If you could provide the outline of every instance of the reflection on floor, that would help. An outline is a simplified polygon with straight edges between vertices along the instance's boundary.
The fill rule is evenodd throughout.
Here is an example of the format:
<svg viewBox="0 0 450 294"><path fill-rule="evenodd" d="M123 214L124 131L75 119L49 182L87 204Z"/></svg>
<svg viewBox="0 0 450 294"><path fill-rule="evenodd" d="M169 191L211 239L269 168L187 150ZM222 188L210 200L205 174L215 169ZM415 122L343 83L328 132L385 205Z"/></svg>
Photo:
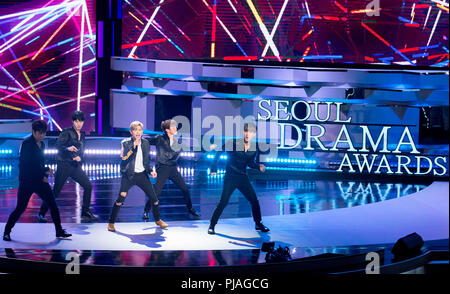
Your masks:
<svg viewBox="0 0 450 294"><path fill-rule="evenodd" d="M350 207L374 203L402 197L419 191L425 188L428 184L344 181L320 180L311 181L295 180L273 180L269 178L265 180L255 180L253 184L259 199L263 216L269 216L299 214ZM110 164L88 164L85 168L94 185L91 204L95 213L99 215L102 222L107 221L113 204L118 194L120 182L120 176L118 165ZM195 169L191 167L179 168L190 189L194 206L201 214L200 219L205 220L209 219L220 198L223 184L223 173L214 177L208 176L205 169ZM6 222L9 214L15 208L17 191L17 170L10 164L5 164L0 166L0 222ZM160 197L160 208L162 218L167 221L178 221L191 219L187 212L181 192L174 184L168 180ZM69 179L57 200L60 209L62 221L66 223L81 223L80 214L83 188ZM142 214L145 201L145 195L138 187L133 187L129 192L124 205L119 214L118 222L142 222ZM238 218L251 216L251 209L249 204L242 196L239 191L235 191L221 218ZM20 221L34 223L41 203L40 199L34 194L27 209ZM52 176L49 183L53 184ZM50 220L50 214L46 217Z"/></svg>
<svg viewBox="0 0 450 294"><path fill-rule="evenodd" d="M126 222L116 223L116 233L108 232L106 223L65 223L64 227L74 236L67 240L55 239L53 224L17 223L11 234L12 242L0 241L0 248L28 249L95 250L236 250L261 248L263 242L273 241L291 248L300 247L347 246L393 243L401 237L416 232L425 240L449 239L448 182L435 182L424 189L405 197L364 205L296 214L274 215L263 216L263 222L272 230L268 233L255 232L253 219L249 217L225 218L220 219L216 227L216 235L207 234L209 220L196 220L168 221L169 228L162 230L152 222ZM0 223L0 232L5 224Z"/></svg>

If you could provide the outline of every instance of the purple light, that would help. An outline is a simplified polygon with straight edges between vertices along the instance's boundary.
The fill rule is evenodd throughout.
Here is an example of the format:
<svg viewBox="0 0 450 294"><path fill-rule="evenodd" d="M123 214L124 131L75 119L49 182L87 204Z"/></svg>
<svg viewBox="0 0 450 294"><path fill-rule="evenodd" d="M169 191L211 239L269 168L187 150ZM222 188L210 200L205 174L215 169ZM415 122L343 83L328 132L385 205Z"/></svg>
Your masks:
<svg viewBox="0 0 450 294"><path fill-rule="evenodd" d="M102 135L102 99L98 99L98 130L97 130L99 135Z"/></svg>
<svg viewBox="0 0 450 294"><path fill-rule="evenodd" d="M99 58L103 58L103 41L104 43L103 34L103 21L98 21L98 41L97 39L98 48L97 57Z"/></svg>

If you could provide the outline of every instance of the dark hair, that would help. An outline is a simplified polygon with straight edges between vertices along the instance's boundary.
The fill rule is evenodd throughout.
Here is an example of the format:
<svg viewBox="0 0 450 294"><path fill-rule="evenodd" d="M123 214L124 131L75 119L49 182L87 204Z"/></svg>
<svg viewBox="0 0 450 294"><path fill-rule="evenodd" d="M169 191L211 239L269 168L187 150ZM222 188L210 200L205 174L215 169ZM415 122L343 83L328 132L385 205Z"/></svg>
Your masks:
<svg viewBox="0 0 450 294"><path fill-rule="evenodd" d="M83 112L78 110L77 110L72 113L72 121L78 120L81 121L85 121L85 116Z"/></svg>
<svg viewBox="0 0 450 294"><path fill-rule="evenodd" d="M251 131L256 132L256 125L252 123L245 123L244 126L244 131L246 132Z"/></svg>
<svg viewBox="0 0 450 294"><path fill-rule="evenodd" d="M36 120L32 122L32 129L34 132L45 133L47 131L48 127L47 123L43 120Z"/></svg>
<svg viewBox="0 0 450 294"><path fill-rule="evenodd" d="M170 119L168 120L162 121L161 124L161 129L164 133L166 131L164 130L171 129L169 128L173 125L177 125L176 121Z"/></svg>

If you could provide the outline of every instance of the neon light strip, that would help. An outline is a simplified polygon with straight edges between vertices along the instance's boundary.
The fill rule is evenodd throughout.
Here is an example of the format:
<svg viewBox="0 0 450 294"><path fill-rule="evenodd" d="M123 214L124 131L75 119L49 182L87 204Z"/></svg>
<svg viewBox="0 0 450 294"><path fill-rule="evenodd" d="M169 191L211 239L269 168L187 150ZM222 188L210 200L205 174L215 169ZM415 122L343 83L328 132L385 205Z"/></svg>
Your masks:
<svg viewBox="0 0 450 294"><path fill-rule="evenodd" d="M258 57L256 56L227 56L222 59L227 60L236 60L234 61L241 60L257 60Z"/></svg>
<svg viewBox="0 0 450 294"><path fill-rule="evenodd" d="M85 14L83 10L82 14L81 27L80 50L79 61L79 68L78 75L79 73L78 80L78 85L77 104L77 110L80 110L80 101L81 93L82 73L83 53L84 50L83 45L85 24Z"/></svg>
<svg viewBox="0 0 450 294"><path fill-rule="evenodd" d="M51 41L57 34L66 24L79 9L80 9L81 5L77 7L72 11L72 12L66 19L59 27L41 47L38 51L31 59L31 61L35 60L37 57L43 50Z"/></svg>
<svg viewBox="0 0 450 294"><path fill-rule="evenodd" d="M302 40L305 40L308 36L312 34L313 30L312 28L309 32L302 37Z"/></svg>
<svg viewBox="0 0 450 294"><path fill-rule="evenodd" d="M69 103L74 101L78 99L76 97L75 99L71 99L54 104L44 107L43 109L53 108L54 107ZM80 100L84 100L83 99L95 96L95 93L91 93L91 94L86 95L79 98Z"/></svg>
<svg viewBox="0 0 450 294"><path fill-rule="evenodd" d="M448 13L449 12L449 8L445 7L440 4L437 4L437 7L447 12Z"/></svg>
<svg viewBox="0 0 450 294"><path fill-rule="evenodd" d="M26 45L28 45L36 40L40 38L40 36L38 36L36 37L30 41L25 44Z"/></svg>
<svg viewBox="0 0 450 294"><path fill-rule="evenodd" d="M156 15L160 9L161 8L161 4L163 4L165 0L161 0L159 3L159 4L148 21L144 29L138 39L136 43L140 43L142 40L148 29L150 25L153 21ZM133 56L137 48L137 46L136 46L134 47L133 47L128 56L130 58Z"/></svg>
<svg viewBox="0 0 450 294"><path fill-rule="evenodd" d="M310 49L310 47L307 47L307 48L304 53L303 56L303 58L299 61L302 62L304 61L304 57L309 53Z"/></svg>
<svg viewBox="0 0 450 294"><path fill-rule="evenodd" d="M427 47L429 45L434 34L435 30L436 27L442 12L442 10L439 10L437 17L433 26L432 31L430 35L429 39L427 43Z"/></svg>
<svg viewBox="0 0 450 294"><path fill-rule="evenodd" d="M211 46L211 58L214 58L215 56L215 48L216 30L216 25L217 7L217 0L214 0L213 11L212 29Z"/></svg>
<svg viewBox="0 0 450 294"><path fill-rule="evenodd" d="M133 14L129 11L127 12L140 23L143 25L146 25L144 23Z"/></svg>
<svg viewBox="0 0 450 294"><path fill-rule="evenodd" d="M0 20L4 19L11 18L24 15L33 14L40 14L50 10L54 11L56 9L66 6L62 4L64 3L52 6L50 6L45 8L41 8L32 10L28 10L23 12L1 16L0 15ZM79 1L76 1L72 3L76 3ZM66 2L68 1L63 1Z"/></svg>
<svg viewBox="0 0 450 294"><path fill-rule="evenodd" d="M341 4L336 1L334 1L334 4L340 8L343 12L347 13L347 9L341 5Z"/></svg>
<svg viewBox="0 0 450 294"><path fill-rule="evenodd" d="M278 61L281 61L280 55L278 50L272 39L271 40L270 35L260 16L253 3L251 0L246 0L246 1L250 8L254 16L257 21L261 31L266 39L275 56L277 57Z"/></svg>
<svg viewBox="0 0 450 294"><path fill-rule="evenodd" d="M311 17L310 11L309 10L309 6L306 0L305 0L305 4L308 16Z"/></svg>
<svg viewBox="0 0 450 294"><path fill-rule="evenodd" d="M235 13L237 14L237 10L236 9L232 3L231 0L227 0L229 4L232 8Z"/></svg>
<svg viewBox="0 0 450 294"><path fill-rule="evenodd" d="M308 56L304 56L303 59L340 59L344 57L341 55L310 55Z"/></svg>
<svg viewBox="0 0 450 294"><path fill-rule="evenodd" d="M449 5L450 4L444 1L435 0L431 0L431 2L433 2L437 4L444 5L442 6L448 7Z"/></svg>
<svg viewBox="0 0 450 294"><path fill-rule="evenodd" d="M243 55L248 56L244 50L242 48L237 41L233 36L231 33L223 23L217 15L216 16L217 21L221 24L222 27L233 42L240 50L243 54ZM205 0L202 0L202 1L207 7L211 13L213 12L212 9L209 5Z"/></svg>
<svg viewBox="0 0 450 294"><path fill-rule="evenodd" d="M381 11L382 9L380 8L376 10L370 9L365 9L357 10L353 10L352 9L351 14L355 14L370 13L368 12L372 13L375 13L377 11Z"/></svg>
<svg viewBox="0 0 450 294"><path fill-rule="evenodd" d="M91 40L93 40L95 39L95 35L93 33L91 26L88 10L87 9L86 0L83 0L83 9L85 14L88 30L88 31L90 35Z"/></svg>
<svg viewBox="0 0 450 294"><path fill-rule="evenodd" d="M16 31L16 30L27 22L36 15L30 15L10 30L13 32ZM52 0L48 2L41 8L44 8L51 4L54 0Z"/></svg>
<svg viewBox="0 0 450 294"><path fill-rule="evenodd" d="M49 15L52 15L57 8L54 8L54 9L47 13L42 17L28 26L23 30L2 45L0 46L0 50L1 49L6 46L11 42L18 38L23 34L25 33L31 28L35 25L49 17ZM24 37L28 36L34 32L38 29L39 29L56 19L64 14L68 7L70 7L73 5L69 5L66 7L62 6L63 10L61 14L61 12L54 13L57 14L48 20L48 21L34 29L32 32L30 32L20 39L21 41ZM11 46L17 43L18 41L17 41L10 45ZM1 50L0 53L1 53L5 50Z"/></svg>
<svg viewBox="0 0 450 294"><path fill-rule="evenodd" d="M46 79L34 84L36 86L44 83L48 81L53 79L70 72L79 67L77 66L76 66L54 75ZM14 94L14 95L19 93L23 91L26 92L28 92L26 91L32 87L28 87L21 90L20 90L10 95L0 98L0 102L1 101L10 97ZM83 63L83 67L95 62L96 59L94 58ZM1 70L5 70L4 68L0 66Z"/></svg>
<svg viewBox="0 0 450 294"><path fill-rule="evenodd" d="M0 53L2 53L10 48L25 38L37 31L41 29L58 18L65 14L66 13L65 11L61 13L56 15L40 25L36 27L31 31L24 35L25 36L19 37L23 34L28 30L28 28L23 30L12 38L6 42L1 46L0 47L1 48ZM38 20L37 22L38 22L45 17L44 15L44 17ZM19 38L17 41L15 39ZM15 41L13 42L12 42L13 40L15 40ZM8 45L11 42L12 43Z"/></svg>
<svg viewBox="0 0 450 294"><path fill-rule="evenodd" d="M0 66L1 70L10 78L23 90L19 91L25 91L26 94L42 109L43 106L22 86L19 81L16 80L5 68ZM16 92L0 99L0 101L5 99L9 96L11 96L16 94L19 92ZM60 131L61 129L57 123L55 121L55 126L56 124ZM39 116L41 115L40 113ZM50 117L49 119L51 119Z"/></svg>
<svg viewBox="0 0 450 294"><path fill-rule="evenodd" d="M284 14L285 9L289 1L290 0L285 0L278 16L274 26L270 35L271 42L273 39L275 33L277 29L283 14ZM265 56L268 50L269 42L267 42L265 46L263 51L262 56L263 57Z"/></svg>
<svg viewBox="0 0 450 294"><path fill-rule="evenodd" d="M41 119L43 119L43 110L45 106L39 94L34 86L26 73L27 72L22 72L28 82L32 88L34 92L39 100L40 104L40 109ZM48 115L50 119L50 124L51 130L53 130L53 126L52 123L54 120L50 113L46 110L46 112ZM57 125L56 121L55 124L56 125Z"/></svg>
<svg viewBox="0 0 450 294"><path fill-rule="evenodd" d="M160 39L155 39L148 41L146 41L138 43L126 44L122 45L122 49L125 49L130 48L136 46L138 47L141 46L153 44L164 42L167 40L162 38Z"/></svg>
<svg viewBox="0 0 450 294"><path fill-rule="evenodd" d="M424 24L423 29L425 29L427 22L429 18L430 13L432 8L432 6L429 6L429 7L426 18Z"/></svg>
<svg viewBox="0 0 450 294"><path fill-rule="evenodd" d="M365 28L381 41L389 47L391 47L390 43L388 42L379 35L365 24L365 23L361 22L363 23L361 23L364 28Z"/></svg>
<svg viewBox="0 0 450 294"><path fill-rule="evenodd" d="M157 24L154 20L154 23L152 23L152 26L168 41L178 50L183 54L184 54L184 51L177 45L167 36L159 29L157 25L155 25L155 23ZM136 58L138 57L135 54Z"/></svg>
<svg viewBox="0 0 450 294"><path fill-rule="evenodd" d="M413 23L413 21L411 20L409 20L400 16L399 15L398 19L403 22L411 24L419 24L417 23Z"/></svg>

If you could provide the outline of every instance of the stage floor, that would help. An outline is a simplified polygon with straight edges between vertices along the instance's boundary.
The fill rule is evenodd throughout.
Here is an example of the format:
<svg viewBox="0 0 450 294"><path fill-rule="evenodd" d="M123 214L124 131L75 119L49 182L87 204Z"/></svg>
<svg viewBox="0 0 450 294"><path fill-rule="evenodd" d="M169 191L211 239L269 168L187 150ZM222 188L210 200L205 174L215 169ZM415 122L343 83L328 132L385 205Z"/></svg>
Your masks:
<svg viewBox="0 0 450 294"><path fill-rule="evenodd" d="M422 190L432 182L419 183L398 182L335 180L316 179L312 180L292 179L274 180L266 173L264 179L260 177L252 182L259 200L263 217L274 216L300 215L315 212L360 206L400 198ZM188 166L180 170L190 189L193 206L201 213L201 217L195 220L209 220L215 207L219 201L223 185L223 175L214 177L207 176L206 167L200 168L192 168ZM116 165L99 164L91 166L87 173L91 179L93 186L91 205L95 213L100 216L100 222L107 222L114 202L117 198L120 184L120 176ZM179 221L194 220L189 216L180 190L169 180L164 187L160 199L161 218L166 221ZM80 216L83 190L80 186L69 179L57 199L62 221L66 223L84 223ZM1 170L0 175L0 222L6 222L9 215L16 206L17 192L17 167L10 170ZM146 200L145 195L139 188L133 187L129 192L125 202L119 214L117 222L142 222L143 208ZM251 206L237 189L232 196L221 218L226 219L244 218L251 217ZM37 214L42 202L37 196L33 195L25 212L19 221L27 223L35 223ZM50 221L50 213L46 217ZM53 177L49 178L52 185Z"/></svg>
<svg viewBox="0 0 450 294"><path fill-rule="evenodd" d="M403 197L361 205L332 209L318 199L310 206L326 209L292 210L291 200L284 206L269 206L276 204L280 195L287 195L291 189L271 189L263 193L258 189L263 210L263 221L272 231L265 234L255 232L253 221L249 215L249 206L243 198L235 195L233 204L229 207L216 227L216 235L207 235L208 217L218 200L219 182L216 189L206 190L201 204L203 219L195 220L168 220L169 227L162 231L152 222L146 223L138 220L143 201L137 191L128 202L136 215L131 216L132 212L124 208L121 212L121 222L116 224L117 233L108 232L104 220L106 212L102 215L102 220L98 223L80 223L72 220L67 222L69 212L65 212L65 226L74 236L68 240L59 240L54 238L53 224L34 224L35 215L29 212L27 217L18 223L11 234L13 242L0 241L0 248L24 249L95 250L227 250L260 249L263 242L275 241L277 245L297 247L344 246L395 243L399 238L416 231L426 241L431 240L448 239L449 231L449 182L434 182L428 187ZM330 193L326 185L322 188L316 184L315 189L324 189L322 194L327 194L330 199L341 197ZM193 202L197 204L198 196L194 192ZM166 219L169 214L162 209L162 216ZM291 213L280 214L280 207ZM175 197L172 201L182 202L181 197ZM107 200L102 198L105 203L112 204L112 199ZM8 205L5 210L12 210L14 205ZM97 183L95 192L102 190ZM37 207L38 203L34 200L31 204ZM4 223L0 223L0 230L3 230ZM99 207L106 210L109 205ZM99 201L98 194L94 202ZM68 192L69 184L64 191ZM241 212L240 207L246 208ZM1 218L5 218L4 211Z"/></svg>

